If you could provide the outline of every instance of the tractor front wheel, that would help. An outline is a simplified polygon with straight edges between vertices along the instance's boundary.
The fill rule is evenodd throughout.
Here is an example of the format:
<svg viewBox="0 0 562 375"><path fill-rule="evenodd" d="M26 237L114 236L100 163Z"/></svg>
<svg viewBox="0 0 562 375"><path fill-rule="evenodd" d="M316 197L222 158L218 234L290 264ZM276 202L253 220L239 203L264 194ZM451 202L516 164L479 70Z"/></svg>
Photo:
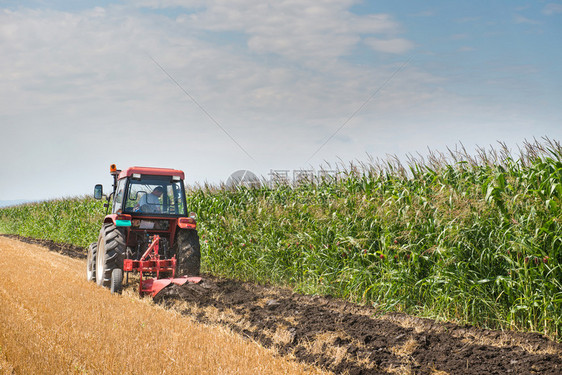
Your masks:
<svg viewBox="0 0 562 375"><path fill-rule="evenodd" d="M201 258L199 237L196 230L186 229L177 229L174 247L177 258L177 264L176 275L183 276L183 275L192 276L198 276L200 273L200 264Z"/></svg>
<svg viewBox="0 0 562 375"><path fill-rule="evenodd" d="M96 263L97 244L98 243L94 242L89 246L87 257L87 280L90 281L96 281L95 267Z"/></svg>
<svg viewBox="0 0 562 375"><path fill-rule="evenodd" d="M113 270L118 269L122 272L123 262L126 250L126 243L124 234L112 223L106 223L101 230L97 245L97 250L95 266L95 275L97 284L111 289Z"/></svg>
<svg viewBox="0 0 562 375"><path fill-rule="evenodd" d="M114 293L121 294L122 290L123 272L121 268L116 268L112 270L111 276L110 289L111 293Z"/></svg>

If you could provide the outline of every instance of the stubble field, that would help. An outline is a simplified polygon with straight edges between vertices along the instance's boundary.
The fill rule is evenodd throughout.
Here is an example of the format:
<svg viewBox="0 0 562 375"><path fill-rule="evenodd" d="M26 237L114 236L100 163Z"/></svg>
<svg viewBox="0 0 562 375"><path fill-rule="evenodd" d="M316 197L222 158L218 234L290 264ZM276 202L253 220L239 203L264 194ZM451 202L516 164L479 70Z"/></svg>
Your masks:
<svg viewBox="0 0 562 375"><path fill-rule="evenodd" d="M114 295L85 279L85 261L48 251L45 247L28 244L0 236L0 370L2 374L208 374L313 374L322 372L308 366L277 356L272 352L221 327L198 324L191 318L154 304L150 298L140 299L131 287L122 295Z"/></svg>

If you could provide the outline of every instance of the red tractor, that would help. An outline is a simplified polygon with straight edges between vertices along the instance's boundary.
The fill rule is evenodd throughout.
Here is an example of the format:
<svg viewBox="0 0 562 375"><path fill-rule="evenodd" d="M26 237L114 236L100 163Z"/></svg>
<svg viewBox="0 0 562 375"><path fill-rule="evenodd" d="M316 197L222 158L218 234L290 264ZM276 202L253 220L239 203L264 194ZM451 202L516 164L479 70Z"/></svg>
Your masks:
<svg viewBox="0 0 562 375"><path fill-rule="evenodd" d="M114 293L120 293L122 289L124 272L133 272L138 272L140 276L139 285L139 294L150 293L154 296L164 287L172 283L199 282L200 262L200 244L196 227L195 214L187 212L184 182L184 173L180 170L160 168L134 167L121 171L113 164L110 168L110 172L113 177L113 192L106 196L107 202L104 206L109 210L110 202L113 198L111 214L106 215L97 241L89 246L87 261L87 279L108 288ZM94 197L101 200L104 196L102 185L97 184L94 190ZM142 278L147 274L154 277L150 279ZM186 276L177 278L176 273Z"/></svg>

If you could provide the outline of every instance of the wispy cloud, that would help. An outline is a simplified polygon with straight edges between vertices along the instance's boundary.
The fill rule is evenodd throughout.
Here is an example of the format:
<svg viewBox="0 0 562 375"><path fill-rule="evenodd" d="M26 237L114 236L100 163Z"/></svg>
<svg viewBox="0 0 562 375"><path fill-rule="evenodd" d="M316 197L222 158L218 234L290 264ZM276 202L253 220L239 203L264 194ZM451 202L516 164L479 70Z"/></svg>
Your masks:
<svg viewBox="0 0 562 375"><path fill-rule="evenodd" d="M384 39L386 40L375 38L367 38L364 42L374 50L378 52L390 53L395 54L401 54L406 52L413 48L414 44L410 41L405 39L400 38Z"/></svg>
<svg viewBox="0 0 562 375"><path fill-rule="evenodd" d="M550 15L562 13L562 4L558 3L548 3L543 9L543 13L547 15Z"/></svg>
<svg viewBox="0 0 562 375"><path fill-rule="evenodd" d="M226 8L212 10L194 2L199 8L180 13L176 18L120 6L112 6L72 12L23 9L0 12L0 54L10 57L0 60L0 100L3 104L0 119L6 124L19 118L33 116L37 118L13 130L13 137L20 138L29 132L41 136L51 145L63 131L62 141L71 142L72 134L92 133L87 138L91 144L103 143L102 135L114 128L125 137L133 135L139 144L150 144L153 124L167 124L165 128L177 135L190 131L189 139L208 139L214 129L201 114L151 61L147 54L154 57L236 137L250 131L253 146L266 153L272 153L275 147L264 148L257 146L260 142L287 141L306 135L305 139L322 139L327 119L338 119L353 112L393 70L395 66L361 67L340 59L364 39L379 34L381 41L369 40L375 52L400 53L412 47L411 41L391 36L402 32L400 24L385 14L357 15L346 12L339 2L327 3L326 9L293 5L289 2L279 3L274 13L264 9L255 14L249 10L230 7L229 2L211 4ZM382 96L369 107L387 110L418 100L413 93L412 86L434 78L421 72L409 85L409 90L387 87L394 93ZM238 32L247 37L247 48L209 38L207 34L226 32ZM210 146L201 141L195 143L191 148L204 154L217 147L224 148L219 135ZM43 122L51 123L50 132L43 131ZM399 77L392 82L397 85L406 78ZM48 153L41 145L36 151ZM401 74L406 77L415 70ZM173 142L182 142L178 136Z"/></svg>
<svg viewBox="0 0 562 375"><path fill-rule="evenodd" d="M463 40L469 38L469 34L465 33L460 33L462 34L455 34L450 36L450 39L453 40Z"/></svg>
<svg viewBox="0 0 562 375"><path fill-rule="evenodd" d="M273 53L294 61L299 61L311 64L318 61L321 65L329 61L349 54L364 36L375 35L390 36L400 32L400 25L387 14L377 14L357 15L348 11L349 1L318 0L297 2L289 0L264 3L256 0L248 0L238 2L208 1L204 9L180 18L179 21L191 28L216 32L239 32L247 37L247 46L251 51L262 54Z"/></svg>
<svg viewBox="0 0 562 375"><path fill-rule="evenodd" d="M517 24L524 24L537 25L541 24L541 22L537 20L532 19L519 15L515 15L514 18L514 22Z"/></svg>

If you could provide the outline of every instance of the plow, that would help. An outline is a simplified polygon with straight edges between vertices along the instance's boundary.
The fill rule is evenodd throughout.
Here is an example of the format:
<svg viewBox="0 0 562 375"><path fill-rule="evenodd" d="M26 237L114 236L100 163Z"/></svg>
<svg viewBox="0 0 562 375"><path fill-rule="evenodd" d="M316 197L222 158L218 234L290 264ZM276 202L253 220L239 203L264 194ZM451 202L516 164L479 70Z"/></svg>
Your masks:
<svg viewBox="0 0 562 375"><path fill-rule="evenodd" d="M121 172L113 163L109 169L113 179L112 192L105 196L101 183L94 187L94 198L99 199L105 198L107 211L97 241L89 246L87 260L87 279L110 289L112 293L121 293L125 274L125 284L128 284L129 274L134 273L139 275L139 294L155 296L163 289L171 284L200 283L200 247L197 229L196 216L193 212L187 213L184 183L184 172L176 169L141 167L131 167Z"/></svg>
<svg viewBox="0 0 562 375"><path fill-rule="evenodd" d="M199 283L202 279L197 276L183 276L176 279L175 275L177 259L173 256L171 259L161 258L159 252L159 246L160 238L158 234L151 238L151 244L139 260L125 259L123 269L127 274L130 272L138 272L139 276L139 296L147 294L154 296L164 288L171 284L182 285L187 282L192 283ZM144 278L144 274L154 275L156 278ZM162 279L162 275L166 275L171 273L171 277Z"/></svg>

